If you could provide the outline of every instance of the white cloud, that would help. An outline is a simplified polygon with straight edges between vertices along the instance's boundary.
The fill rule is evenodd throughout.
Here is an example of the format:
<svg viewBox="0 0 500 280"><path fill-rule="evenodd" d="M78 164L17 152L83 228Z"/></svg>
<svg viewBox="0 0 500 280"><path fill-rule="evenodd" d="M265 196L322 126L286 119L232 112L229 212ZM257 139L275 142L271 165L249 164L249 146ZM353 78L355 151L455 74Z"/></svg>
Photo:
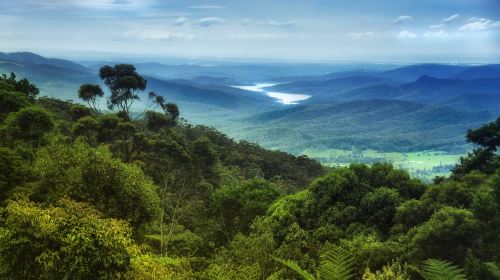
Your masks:
<svg viewBox="0 0 500 280"><path fill-rule="evenodd" d="M464 31L483 31L495 29L500 28L500 21L493 21L489 19L473 17L468 20L466 24L460 27L459 30Z"/></svg>
<svg viewBox="0 0 500 280"><path fill-rule="evenodd" d="M200 26L207 27L215 25L219 25L225 22L225 20L218 17L206 17L199 19L195 24Z"/></svg>
<svg viewBox="0 0 500 280"><path fill-rule="evenodd" d="M450 34L444 31L444 30L441 30L437 31L427 32L423 34L424 37L430 39L446 39L450 37Z"/></svg>
<svg viewBox="0 0 500 280"><path fill-rule="evenodd" d="M442 19L442 22L447 23L451 22L460 17L460 15L459 14L456 14L452 15L446 18Z"/></svg>
<svg viewBox="0 0 500 280"><path fill-rule="evenodd" d="M397 36L398 38L405 39L412 39L417 37L417 34L407 31L408 30L406 30L402 30L404 31L399 32Z"/></svg>
<svg viewBox="0 0 500 280"><path fill-rule="evenodd" d="M372 37L376 34L373 32L369 31L365 31L363 32L359 32L349 33L348 36L354 39L359 39Z"/></svg>
<svg viewBox="0 0 500 280"><path fill-rule="evenodd" d="M225 6L217 5L199 5L195 6L191 6L188 8L193 9L221 9L225 8Z"/></svg>
<svg viewBox="0 0 500 280"><path fill-rule="evenodd" d="M292 26L296 24L296 21L292 20L286 21L268 20L266 21L261 21L257 22L258 24L270 26L279 27L285 27Z"/></svg>
<svg viewBox="0 0 500 280"><path fill-rule="evenodd" d="M413 17L406 15L402 15L400 16L394 20L394 23L397 24L401 24L405 22L407 22L413 20Z"/></svg>
<svg viewBox="0 0 500 280"><path fill-rule="evenodd" d="M184 17L179 17L175 19L174 22L175 25L179 26L183 25L188 22L188 19Z"/></svg>
<svg viewBox="0 0 500 280"><path fill-rule="evenodd" d="M225 37L231 39L251 40L260 39L273 39L284 38L288 38L289 36L288 34L278 33L229 33L225 34Z"/></svg>
<svg viewBox="0 0 500 280"><path fill-rule="evenodd" d="M249 25L252 21L253 20L246 18L248 19L243 19L242 22L243 25Z"/></svg>
<svg viewBox="0 0 500 280"><path fill-rule="evenodd" d="M136 29L127 31L120 37L128 39L147 40L151 41L170 40L174 40L178 39L185 40L191 40L196 39L199 37L192 34L172 32L164 30L158 29L153 29L145 28L143 29Z"/></svg>
<svg viewBox="0 0 500 280"><path fill-rule="evenodd" d="M438 29L447 27L446 26L446 24L437 24L433 25L430 25L429 28L434 29Z"/></svg>

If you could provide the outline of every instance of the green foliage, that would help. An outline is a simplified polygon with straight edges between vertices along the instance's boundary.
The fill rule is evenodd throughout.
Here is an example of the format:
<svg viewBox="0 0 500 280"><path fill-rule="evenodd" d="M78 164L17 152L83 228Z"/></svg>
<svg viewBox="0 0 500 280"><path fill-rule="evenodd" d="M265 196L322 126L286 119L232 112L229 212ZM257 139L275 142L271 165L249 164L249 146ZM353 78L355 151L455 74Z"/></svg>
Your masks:
<svg viewBox="0 0 500 280"><path fill-rule="evenodd" d="M338 248L327 252L321 256L321 262L315 276L303 269L296 263L290 260L285 260L278 258L273 258L277 261L281 263L297 273L307 280L314 280L318 279L331 280L346 280L353 279L354 275L354 263L352 257L350 256L344 251Z"/></svg>
<svg viewBox="0 0 500 280"><path fill-rule="evenodd" d="M270 204L280 196L280 191L277 186L262 179L254 179L237 186L225 186L218 189L212 193L212 206L213 212L216 217L220 217L225 234L228 238L232 237L236 232L247 233L253 220L257 217L265 214Z"/></svg>
<svg viewBox="0 0 500 280"><path fill-rule="evenodd" d="M51 114L42 108L34 106L29 107L26 107L16 112L10 113L4 123L5 128L8 134L15 138L21 139L30 143L36 142L40 143L42 136L54 128L54 123Z"/></svg>
<svg viewBox="0 0 500 280"><path fill-rule="evenodd" d="M0 147L0 201L3 201L16 186L20 186L27 182L30 176L30 169L28 163L24 160L15 152L10 149Z"/></svg>
<svg viewBox="0 0 500 280"><path fill-rule="evenodd" d="M381 270L379 270L374 273L371 272L368 267L363 275L362 280L410 280L408 269L406 264L402 265L399 261L392 261L391 263L383 266Z"/></svg>
<svg viewBox="0 0 500 280"><path fill-rule="evenodd" d="M100 73L111 92L110 101L118 114L102 114L71 102L44 97L34 100L18 90L10 78L0 79L0 135L0 199L5 207L0 209L0 271L6 279L169 279L292 279L301 275L307 279L408 280L407 267L394 259L402 260L414 266L428 259L443 259L424 263L421 272L465 274L471 279L495 279L496 268L491 263L500 260L500 158L494 150L499 127L496 122L469 133L469 140L481 146L460 164L451 177L435 180L434 184L425 184L388 164L354 165L329 169L329 173L318 163L304 156L297 157L278 151L269 151L249 142L237 142L211 128L178 122L179 110L162 96L149 94L164 113L148 111L132 120L127 110L147 83L130 65L104 66ZM101 95L96 89L87 97L93 100ZM4 200L24 196L23 191L35 203L23 198L12 201ZM464 267L459 273L449 261Z"/></svg>
<svg viewBox="0 0 500 280"><path fill-rule="evenodd" d="M130 268L130 259L140 253L139 249L133 242L131 238L131 228L124 222L113 219L107 219L86 204L74 202L69 200L61 200L54 206L45 206L31 202L24 198L8 203L8 206L2 210L3 218L0 229L0 273L7 279L121 279Z"/></svg>
<svg viewBox="0 0 500 280"><path fill-rule="evenodd" d="M496 150L499 145L500 147L500 136L497 134L500 129L500 116L496 121L486 124L479 128L475 130L468 130L467 135L467 141L471 142L481 146L487 149Z"/></svg>
<svg viewBox="0 0 500 280"><path fill-rule="evenodd" d="M489 262L485 264L490 273L492 274L495 279L500 279L500 266L493 262Z"/></svg>
<svg viewBox="0 0 500 280"><path fill-rule="evenodd" d="M131 258L130 269L125 275L124 279L137 280L166 280L177 279L181 280L186 279L193 279L192 274L193 274L189 266L185 260L178 260L165 257L161 258L150 255L144 254Z"/></svg>
<svg viewBox="0 0 500 280"><path fill-rule="evenodd" d="M321 261L319 269L318 267L318 272L320 276L320 279L345 280L352 279L354 275L354 261L352 257L345 251L340 249L335 249L337 250L327 252L321 256Z"/></svg>
<svg viewBox="0 0 500 280"><path fill-rule="evenodd" d="M69 114L71 115L71 119L74 121L76 121L84 117L89 116L93 113L91 111L88 107L81 105L72 105L69 110Z"/></svg>
<svg viewBox="0 0 500 280"><path fill-rule="evenodd" d="M411 229L409 235L411 239L410 243L411 255L418 259L426 259L430 257L434 257L442 259L451 260L458 262L463 262L463 258L466 254L467 250L475 244L478 236L478 222L470 210L453 208L448 206L441 209L435 212L428 221L421 225Z"/></svg>
<svg viewBox="0 0 500 280"><path fill-rule="evenodd" d="M298 264L291 260L285 260L278 258L274 258L274 259L295 272L300 275L303 279L308 280L314 280L319 279L321 278L316 278L315 276L311 274L307 271L301 268Z"/></svg>
<svg viewBox="0 0 500 280"><path fill-rule="evenodd" d="M27 98L23 95L13 91L8 85L2 85L0 82L0 124L9 113L18 111L23 108L28 106L29 102Z"/></svg>
<svg viewBox="0 0 500 280"><path fill-rule="evenodd" d="M99 85L88 84L84 84L80 86L78 93L78 97L83 100L87 102L90 107L96 112L98 112L99 111L98 106L98 98L103 96L104 92L103 91Z"/></svg>
<svg viewBox="0 0 500 280"><path fill-rule="evenodd" d="M135 228L139 228L143 225L151 221L158 216L159 198L154 185L137 166L126 164L112 158L111 154L104 147L92 148L85 144L80 142L70 145L55 141L38 152L34 167L34 171L39 175L40 179L35 186L33 196L41 200L51 202L56 201L60 198L68 196L79 201L85 201L90 203L108 216L129 221Z"/></svg>
<svg viewBox="0 0 500 280"><path fill-rule="evenodd" d="M458 266L454 265L450 262L441 260L432 259L428 259L423 263L422 267L418 271L421 276L426 280L466 280L466 277L462 270Z"/></svg>
<svg viewBox="0 0 500 280"><path fill-rule="evenodd" d="M139 100L139 96L137 95L137 91L144 91L148 82L143 77L136 72L136 68L132 65L128 64L118 64L113 67L106 65L100 68L99 75L112 94L108 99L108 106L112 111L116 106L128 121L130 117L130 108L135 100Z"/></svg>
<svg viewBox="0 0 500 280"><path fill-rule="evenodd" d="M172 127L174 123L171 118L163 114L153 111L146 111L145 117L147 128L152 131L157 132L162 128L165 128Z"/></svg>
<svg viewBox="0 0 500 280"><path fill-rule="evenodd" d="M33 84L32 84L25 78L24 78L17 80L15 73L11 72L9 76L5 74L0 75L0 82L4 82L12 86L13 91L19 92L21 93L30 100L33 101L39 93L40 92L38 88Z"/></svg>

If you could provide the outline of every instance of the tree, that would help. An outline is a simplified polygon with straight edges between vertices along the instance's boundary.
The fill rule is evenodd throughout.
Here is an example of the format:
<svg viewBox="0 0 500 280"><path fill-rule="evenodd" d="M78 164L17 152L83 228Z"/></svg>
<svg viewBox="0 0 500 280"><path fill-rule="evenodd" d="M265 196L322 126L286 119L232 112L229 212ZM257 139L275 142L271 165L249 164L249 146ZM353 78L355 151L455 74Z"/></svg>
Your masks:
<svg viewBox="0 0 500 280"><path fill-rule="evenodd" d="M145 90L147 82L143 77L136 72L136 68L132 65L128 64L118 64L113 67L106 65L100 68L99 75L111 92L111 95L108 100L108 106L112 111L115 107L119 107L119 111L123 113L126 120L130 120L130 109L134 101L140 99L137 92Z"/></svg>
<svg viewBox="0 0 500 280"><path fill-rule="evenodd" d="M53 129L54 125L53 118L49 112L37 106L31 106L21 109L20 111L9 114L4 123L8 133L13 137L27 141L32 146L34 141L40 146L43 135Z"/></svg>
<svg viewBox="0 0 500 280"><path fill-rule="evenodd" d="M174 103L166 103L166 101L164 97L160 95L158 95L154 92L150 92L148 95L149 99L153 101L153 103L160 107L164 112L165 114L169 116L171 120L175 123L180 114L178 106Z"/></svg>
<svg viewBox="0 0 500 280"><path fill-rule="evenodd" d="M73 124L72 128L72 132L74 135L81 136L85 137L86 141L91 146L94 142L95 137L96 133L96 129L98 126L98 124L95 118L91 116L84 116L86 117L79 118L78 121Z"/></svg>
<svg viewBox="0 0 500 280"><path fill-rule="evenodd" d="M2 122L9 113L18 111L23 108L29 105L28 99L22 94L0 87L0 122Z"/></svg>
<svg viewBox="0 0 500 280"><path fill-rule="evenodd" d="M457 178L466 174L473 170L478 170L487 174L493 174L496 169L500 167L500 157L495 153L500 143L500 116L496 121L485 124L479 128L474 130L468 130L466 138L468 142L478 145L479 147L475 149L466 157L462 157L459 164L453 169L453 177Z"/></svg>
<svg viewBox="0 0 500 280"><path fill-rule="evenodd" d="M167 127L171 127L173 122L172 121L172 120L163 114L159 113L155 111L146 111L145 115L146 125L148 129L152 131L157 132L162 128Z"/></svg>
<svg viewBox="0 0 500 280"><path fill-rule="evenodd" d="M98 98L103 96L104 92L103 91L99 85L87 84L82 84L79 89L78 94L79 98L87 102L92 109L96 112L99 112L97 101Z"/></svg>
<svg viewBox="0 0 500 280"><path fill-rule="evenodd" d="M81 118L92 115L91 114L91 109L85 106L76 104L72 106L71 106L69 110L69 114L71 115L71 119L74 121L78 121Z"/></svg>
<svg viewBox="0 0 500 280"><path fill-rule="evenodd" d="M500 117L498 117L496 121L488 123L475 130L468 130L467 135L467 141L478 145L490 150L496 151L497 147L500 146Z"/></svg>
<svg viewBox="0 0 500 280"><path fill-rule="evenodd" d="M38 88L33 84L32 84L25 78L23 78L19 80L16 79L16 77L15 73L11 72L9 77L5 74L0 75L0 81L4 81L8 83L14 87L14 90L23 94L31 101L34 101L36 97L39 93L40 92Z"/></svg>
<svg viewBox="0 0 500 280"><path fill-rule="evenodd" d="M472 247L477 241L479 225L478 221L470 210L464 209L459 209L447 206L434 213L428 221L419 226L412 228L408 234L411 238L410 245L411 250L410 254L413 259L419 260L424 260L430 257L453 261L457 263L462 263L468 249Z"/></svg>
<svg viewBox="0 0 500 280"><path fill-rule="evenodd" d="M168 112L171 118L175 121L176 121L179 116L179 109L177 105L173 103L168 103L165 105L165 109L167 113Z"/></svg>
<svg viewBox="0 0 500 280"><path fill-rule="evenodd" d="M29 179L30 173L29 165L15 152L7 148L0 147L0 201L3 201L9 194L12 189L25 183Z"/></svg>
<svg viewBox="0 0 500 280"><path fill-rule="evenodd" d="M237 186L225 186L212 193L212 206L214 214L220 217L226 237L230 240L238 232L247 234L253 221L257 216L265 214L270 204L280 196L281 192L274 184L262 179L254 179Z"/></svg>
<svg viewBox="0 0 500 280"><path fill-rule="evenodd" d="M128 220L139 232L142 226L154 220L159 215L159 199L155 186L151 180L145 176L141 169L135 165L125 164L119 160L112 158L111 154L105 147L93 148L82 142L77 142L71 146L58 141L54 141L38 152L34 167L34 171L38 174L40 179L34 187L32 198L52 203L65 196L80 201L88 202L104 214L110 217Z"/></svg>
<svg viewBox="0 0 500 280"><path fill-rule="evenodd" d="M139 255L140 250L133 242L131 229L126 222L113 219L104 218L101 214L87 204L74 202L66 199L60 200L53 206L44 206L30 201L25 198L21 198L8 204L2 212L4 218L0 228L0 275L8 279L118 279L131 269L131 259Z"/></svg>

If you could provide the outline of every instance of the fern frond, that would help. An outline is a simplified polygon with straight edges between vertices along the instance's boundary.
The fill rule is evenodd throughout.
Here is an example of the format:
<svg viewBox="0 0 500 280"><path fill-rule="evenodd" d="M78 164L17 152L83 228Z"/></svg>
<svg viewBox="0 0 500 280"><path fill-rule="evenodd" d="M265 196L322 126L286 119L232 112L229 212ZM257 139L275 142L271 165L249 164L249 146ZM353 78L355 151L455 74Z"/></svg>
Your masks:
<svg viewBox="0 0 500 280"><path fill-rule="evenodd" d="M297 273L298 274L302 276L305 280L319 280L314 276L305 270L301 268L300 267L298 264L291 260L286 260L275 257L273 257L273 259L281 263Z"/></svg>
<svg viewBox="0 0 500 280"><path fill-rule="evenodd" d="M423 266L421 270L417 270L422 277L426 280L466 280L466 277L462 269L448 261L432 259L427 259L429 260L424 261Z"/></svg>
<svg viewBox="0 0 500 280"><path fill-rule="evenodd" d="M488 270L496 279L500 279L500 266L493 262L487 262L485 264Z"/></svg>
<svg viewBox="0 0 500 280"><path fill-rule="evenodd" d="M245 280L259 280L261 275L261 271L260 267L256 264L255 264L251 266L246 266L239 271L238 275L238 279Z"/></svg>
<svg viewBox="0 0 500 280"><path fill-rule="evenodd" d="M321 256L321 263L318 271L321 279L334 280L348 280L353 279L354 275L354 259L345 250L338 248L329 251Z"/></svg>

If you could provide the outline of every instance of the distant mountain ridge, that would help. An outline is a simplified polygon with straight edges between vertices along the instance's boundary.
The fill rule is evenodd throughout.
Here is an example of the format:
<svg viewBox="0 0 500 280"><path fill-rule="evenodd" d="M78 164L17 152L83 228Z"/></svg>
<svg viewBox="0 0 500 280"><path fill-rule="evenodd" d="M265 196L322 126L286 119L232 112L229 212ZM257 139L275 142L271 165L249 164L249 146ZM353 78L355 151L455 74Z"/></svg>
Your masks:
<svg viewBox="0 0 500 280"><path fill-rule="evenodd" d="M138 70L149 82L142 99L146 98L146 92L153 91L165 97L167 101L179 104L182 116L187 118L190 122L214 126L231 136L257 142L265 147L281 149L296 154L311 147L320 149L337 148L375 149L382 151L410 151L430 149L438 149L448 151L467 149L463 136L467 129L495 119L500 111L500 65L476 65L424 64L397 66L391 65L354 65L272 64L266 65L244 64L200 65L169 65L153 62L135 63ZM102 83L97 75L100 65L111 62L86 62L85 66L67 60L48 58L27 52L14 53L0 53L0 73L14 72L22 77L26 77L39 86L43 95L76 100L79 86L84 83ZM281 105L265 94L230 87L236 85L250 85L257 82L280 82L267 90L287 93L308 94L311 98L296 105Z"/></svg>
<svg viewBox="0 0 500 280"><path fill-rule="evenodd" d="M29 52L22 52L4 53L0 52L0 61L4 61L21 63L26 64L45 65L49 65L62 68L70 69L74 71L78 71L90 73L94 71L91 69L76 63L67 60L52 58L46 58L37 54Z"/></svg>

